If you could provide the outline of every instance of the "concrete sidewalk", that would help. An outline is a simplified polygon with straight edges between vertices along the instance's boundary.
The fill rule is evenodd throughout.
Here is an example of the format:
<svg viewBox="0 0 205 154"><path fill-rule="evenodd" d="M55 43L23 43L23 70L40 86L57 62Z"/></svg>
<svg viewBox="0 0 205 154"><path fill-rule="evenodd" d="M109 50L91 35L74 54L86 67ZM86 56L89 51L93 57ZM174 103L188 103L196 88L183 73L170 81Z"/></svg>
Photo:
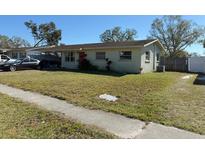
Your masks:
<svg viewBox="0 0 205 154"><path fill-rule="evenodd" d="M168 127L158 124L153 123L145 124L145 122L135 119L128 118L117 114L102 111L98 110L91 110L76 106L68 102L47 96L42 95L37 93L26 91L19 89L0 84L0 93L2 93L21 100L25 102L35 104L42 108L46 109L46 110L54 112L58 112L62 114L66 117L76 120L84 124L93 125L105 130L121 138L205 138L205 136L178 129L173 127Z"/></svg>

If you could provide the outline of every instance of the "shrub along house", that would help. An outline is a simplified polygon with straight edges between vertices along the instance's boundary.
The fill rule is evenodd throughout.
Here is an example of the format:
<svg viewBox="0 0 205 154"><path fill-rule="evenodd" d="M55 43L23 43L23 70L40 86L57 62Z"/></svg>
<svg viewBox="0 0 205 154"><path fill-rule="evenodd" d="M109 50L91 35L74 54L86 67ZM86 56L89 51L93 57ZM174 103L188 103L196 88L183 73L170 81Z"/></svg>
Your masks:
<svg viewBox="0 0 205 154"><path fill-rule="evenodd" d="M53 51L61 52L62 55L61 60L61 67L68 69L79 69L79 63L83 61L83 59L87 59L91 64L95 66L100 70L106 70L109 62L110 70L118 72L129 73L138 73L142 72L142 73L155 71L159 63L160 53L164 51L162 44L157 40L141 40L137 41L118 42L106 43L98 43L86 44L66 45L54 47L40 49L40 51L55 52Z"/></svg>

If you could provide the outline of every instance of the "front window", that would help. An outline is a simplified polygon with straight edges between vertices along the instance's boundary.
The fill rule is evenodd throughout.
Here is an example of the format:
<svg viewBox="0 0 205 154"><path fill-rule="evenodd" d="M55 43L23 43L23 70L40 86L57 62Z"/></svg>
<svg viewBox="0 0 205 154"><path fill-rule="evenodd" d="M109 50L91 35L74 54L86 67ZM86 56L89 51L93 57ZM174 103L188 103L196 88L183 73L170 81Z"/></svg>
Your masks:
<svg viewBox="0 0 205 154"><path fill-rule="evenodd" d="M150 51L146 51L145 55L145 59L146 61L150 61Z"/></svg>
<svg viewBox="0 0 205 154"><path fill-rule="evenodd" d="M25 58L26 57L26 53L24 52L20 52L19 57L20 58Z"/></svg>
<svg viewBox="0 0 205 154"><path fill-rule="evenodd" d="M130 51L121 51L120 54L120 59L123 60L130 60L132 56L132 52Z"/></svg>
<svg viewBox="0 0 205 154"><path fill-rule="evenodd" d="M65 56L65 61L68 62L74 62L75 61L74 52L67 52Z"/></svg>
<svg viewBox="0 0 205 154"><path fill-rule="evenodd" d="M105 58L105 52L96 52L96 59L99 60L104 60Z"/></svg>
<svg viewBox="0 0 205 154"><path fill-rule="evenodd" d="M157 56L157 62L161 61L160 60L160 54L158 52L156 56Z"/></svg>
<svg viewBox="0 0 205 154"><path fill-rule="evenodd" d="M12 58L17 59L18 57L18 53L16 52L12 52L12 56L11 54Z"/></svg>

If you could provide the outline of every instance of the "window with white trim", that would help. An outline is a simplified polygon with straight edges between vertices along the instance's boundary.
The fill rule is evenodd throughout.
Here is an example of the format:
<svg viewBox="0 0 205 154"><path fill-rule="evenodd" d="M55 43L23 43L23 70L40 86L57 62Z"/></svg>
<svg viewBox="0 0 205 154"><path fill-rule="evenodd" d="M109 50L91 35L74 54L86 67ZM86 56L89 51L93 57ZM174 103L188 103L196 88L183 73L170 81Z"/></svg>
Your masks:
<svg viewBox="0 0 205 154"><path fill-rule="evenodd" d="M74 62L75 60L74 52L66 52L65 57L65 61L68 62Z"/></svg>
<svg viewBox="0 0 205 154"><path fill-rule="evenodd" d="M105 60L105 52L96 52L96 60Z"/></svg>
<svg viewBox="0 0 205 154"><path fill-rule="evenodd" d="M161 61L160 60L160 54L158 52L156 55L157 58L157 62Z"/></svg>
<svg viewBox="0 0 205 154"><path fill-rule="evenodd" d="M150 51L146 51L145 54L145 61L150 61Z"/></svg>
<svg viewBox="0 0 205 154"><path fill-rule="evenodd" d="M18 57L18 53L16 52L12 52L11 57L15 59L19 58Z"/></svg>
<svg viewBox="0 0 205 154"><path fill-rule="evenodd" d="M120 54L120 60L131 60L132 56L132 52L130 51L121 51Z"/></svg>
<svg viewBox="0 0 205 154"><path fill-rule="evenodd" d="M19 58L25 58L26 56L26 52L20 52L19 54Z"/></svg>

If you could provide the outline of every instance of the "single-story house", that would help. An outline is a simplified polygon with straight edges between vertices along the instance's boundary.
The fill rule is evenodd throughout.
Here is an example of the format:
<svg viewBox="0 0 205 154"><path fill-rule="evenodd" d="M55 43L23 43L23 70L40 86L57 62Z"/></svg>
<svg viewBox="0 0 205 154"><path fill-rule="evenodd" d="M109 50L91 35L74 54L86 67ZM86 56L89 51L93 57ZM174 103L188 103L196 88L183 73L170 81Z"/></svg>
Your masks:
<svg viewBox="0 0 205 154"><path fill-rule="evenodd" d="M164 51L162 44L156 39L152 39L148 40L142 40L134 41L120 42L102 43L80 44L70 45L54 46L38 48L28 48L10 49L6 51L7 55L13 58L21 58L36 52L61 52L61 67L68 69L78 69L79 63L81 60L82 55L86 55L85 59L89 60L91 64L97 66L101 70L106 70L107 60L111 61L110 69L113 71L127 73L138 73L142 72L143 73L155 71L159 64L160 58L160 53Z"/></svg>
<svg viewBox="0 0 205 154"><path fill-rule="evenodd" d="M156 39L149 40L144 40L132 41L122 42L102 43L82 44L70 45L66 45L48 48L43 48L39 50L44 51L50 52L55 51L61 52L62 55L61 60L61 67L69 69L78 69L80 59L82 54L84 54L87 56L85 58L90 61L91 64L97 66L101 70L106 70L106 59L108 59L112 62L110 66L111 70L113 71L127 73L138 73L142 72L142 73L155 71L159 64L160 58L160 53L164 51L162 44Z"/></svg>

